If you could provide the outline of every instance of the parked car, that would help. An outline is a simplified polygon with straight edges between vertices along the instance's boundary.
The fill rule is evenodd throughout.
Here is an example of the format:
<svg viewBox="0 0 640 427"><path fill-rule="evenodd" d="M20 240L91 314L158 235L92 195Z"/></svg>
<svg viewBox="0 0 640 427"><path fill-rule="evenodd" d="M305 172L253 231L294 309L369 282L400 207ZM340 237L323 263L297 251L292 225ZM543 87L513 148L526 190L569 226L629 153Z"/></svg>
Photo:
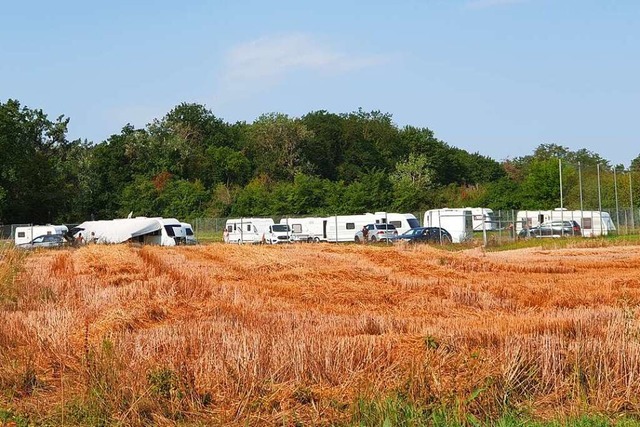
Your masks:
<svg viewBox="0 0 640 427"><path fill-rule="evenodd" d="M42 235L35 238L29 242L17 245L16 247L22 249L48 248L57 248L62 247L66 245L66 240L62 235L56 234L51 234L47 235Z"/></svg>
<svg viewBox="0 0 640 427"><path fill-rule="evenodd" d="M367 240L371 242L388 241L394 240L398 237L398 233L396 227L392 224L380 223L382 224L369 224L364 227L368 230ZM363 230L361 229L356 233L354 238L355 242L360 242L364 241Z"/></svg>
<svg viewBox="0 0 640 427"><path fill-rule="evenodd" d="M539 238L546 237L565 237L582 236L581 226L575 221L550 221L528 229L525 228L520 231L518 235L522 238L533 237Z"/></svg>
<svg viewBox="0 0 640 427"><path fill-rule="evenodd" d="M452 242L452 237L450 233L443 228L437 227L417 227L409 230L399 236L397 240L412 243L440 243L447 244Z"/></svg>

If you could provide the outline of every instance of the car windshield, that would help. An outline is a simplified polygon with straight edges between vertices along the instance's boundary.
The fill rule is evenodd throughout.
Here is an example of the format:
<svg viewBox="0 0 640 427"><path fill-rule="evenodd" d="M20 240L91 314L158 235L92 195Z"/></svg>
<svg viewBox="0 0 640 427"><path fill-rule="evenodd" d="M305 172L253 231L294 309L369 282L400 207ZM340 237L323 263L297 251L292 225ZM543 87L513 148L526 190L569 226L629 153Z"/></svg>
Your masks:
<svg viewBox="0 0 640 427"><path fill-rule="evenodd" d="M289 230L289 229L288 225L282 224L275 224L277 225L272 225L272 231L277 232L288 232Z"/></svg>

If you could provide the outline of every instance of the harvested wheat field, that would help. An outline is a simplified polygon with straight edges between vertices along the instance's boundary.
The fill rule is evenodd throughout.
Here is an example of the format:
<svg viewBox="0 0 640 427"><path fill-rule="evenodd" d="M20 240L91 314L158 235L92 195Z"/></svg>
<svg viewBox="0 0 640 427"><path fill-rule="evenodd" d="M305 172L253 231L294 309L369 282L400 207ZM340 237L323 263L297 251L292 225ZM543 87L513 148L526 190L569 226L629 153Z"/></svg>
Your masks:
<svg viewBox="0 0 640 427"><path fill-rule="evenodd" d="M439 418L464 425L493 420L508 413L546 420L591 413L613 418L640 413L640 246L580 247L554 250L528 249L490 253L478 249L454 253L426 246L414 248L338 245L237 246L216 244L197 247L86 246L76 250L34 252L26 255L6 249L0 256L0 406L23 420L51 425L144 424L319 425L376 423L375 413L401 417L410 425Z"/></svg>

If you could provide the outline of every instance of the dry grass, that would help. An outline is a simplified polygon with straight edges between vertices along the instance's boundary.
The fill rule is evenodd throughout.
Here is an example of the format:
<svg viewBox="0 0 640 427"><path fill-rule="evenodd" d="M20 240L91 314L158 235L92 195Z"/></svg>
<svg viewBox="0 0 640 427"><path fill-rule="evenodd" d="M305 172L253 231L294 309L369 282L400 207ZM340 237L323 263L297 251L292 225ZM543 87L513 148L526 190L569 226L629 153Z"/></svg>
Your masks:
<svg viewBox="0 0 640 427"><path fill-rule="evenodd" d="M557 250L528 249L488 254L476 249L454 254L429 247L402 248L346 245L235 246L219 245L174 248L114 246L87 246L78 250L37 252L27 256L5 249L0 256L0 405L53 424L94 424L105 421L127 425L168 424L184 421L236 424L350 423L354 401L397 394L418 405L454 408L459 417L493 418L507 411L527 411L540 418L591 412L611 415L640 412L640 327L637 310L640 299L640 247L574 247Z"/></svg>

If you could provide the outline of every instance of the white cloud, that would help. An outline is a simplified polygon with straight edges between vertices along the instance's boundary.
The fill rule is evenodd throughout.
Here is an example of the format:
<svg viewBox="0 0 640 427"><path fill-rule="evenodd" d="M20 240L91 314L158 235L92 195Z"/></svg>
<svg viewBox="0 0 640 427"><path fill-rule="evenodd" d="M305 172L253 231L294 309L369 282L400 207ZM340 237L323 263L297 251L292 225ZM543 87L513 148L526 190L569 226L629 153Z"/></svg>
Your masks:
<svg viewBox="0 0 640 427"><path fill-rule="evenodd" d="M339 74L377 65L384 62L388 59L382 56L351 55L322 43L304 34L288 34L276 36L267 36L235 46L229 50L226 56L222 75L223 81L227 87L241 90L245 90L258 84L262 86L275 84L285 78L291 72L301 70Z"/></svg>
<svg viewBox="0 0 640 427"><path fill-rule="evenodd" d="M513 4L522 3L528 0L470 0L465 3L465 8L472 9L483 9L492 7Z"/></svg>

